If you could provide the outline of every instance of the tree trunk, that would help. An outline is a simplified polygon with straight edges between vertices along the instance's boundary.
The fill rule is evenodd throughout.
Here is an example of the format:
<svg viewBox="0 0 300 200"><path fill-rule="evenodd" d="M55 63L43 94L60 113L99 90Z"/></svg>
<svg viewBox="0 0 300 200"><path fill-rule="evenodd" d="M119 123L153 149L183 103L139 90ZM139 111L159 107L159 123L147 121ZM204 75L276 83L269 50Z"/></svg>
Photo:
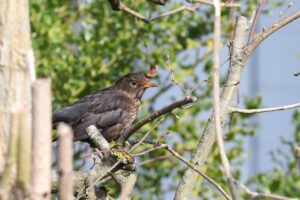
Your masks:
<svg viewBox="0 0 300 200"><path fill-rule="evenodd" d="M31 116L30 112L31 108L31 102L30 71L34 72L33 63L33 55L31 47L29 15L28 0L1 0L0 5L0 139L0 174L3 170L6 162L6 157L11 129L10 125L11 115L11 110L15 107L21 107L26 119L26 125L24 124L26 130L22 130L22 134L31 134Z"/></svg>

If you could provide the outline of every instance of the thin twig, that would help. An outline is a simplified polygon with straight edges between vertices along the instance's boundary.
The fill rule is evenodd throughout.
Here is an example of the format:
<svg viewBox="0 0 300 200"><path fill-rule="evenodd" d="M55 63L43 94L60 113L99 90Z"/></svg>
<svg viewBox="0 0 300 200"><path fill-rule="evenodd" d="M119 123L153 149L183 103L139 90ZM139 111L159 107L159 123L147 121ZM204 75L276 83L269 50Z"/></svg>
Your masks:
<svg viewBox="0 0 300 200"><path fill-rule="evenodd" d="M191 12L195 12L200 6L198 5L194 7L192 7L182 6L173 10L165 12L155 17L149 19L148 21L151 22L157 20L166 16L169 16L179 12L187 11Z"/></svg>
<svg viewBox="0 0 300 200"><path fill-rule="evenodd" d="M222 133L221 125L220 102L220 87L219 58L219 47L221 35L221 9L220 0L214 0L215 15L214 24L214 55L213 78L213 86L214 106L213 104L214 110L214 116L216 131L216 136L219 149L221 157L222 164L224 168L229 184L232 197L234 200L238 198L236 193L232 175L231 173L230 164L226 154Z"/></svg>
<svg viewBox="0 0 300 200"><path fill-rule="evenodd" d="M153 126L151 128L146 134L144 134L143 138L131 148L128 152L129 153L131 152L140 145L141 145L151 132L160 124L161 124L161 122L165 119L162 119L160 120Z"/></svg>
<svg viewBox="0 0 300 200"><path fill-rule="evenodd" d="M222 187L211 178L203 172L195 167L196 166L188 161L173 149L167 144L165 144L153 142L150 141L150 143L154 145L154 147L142 152L136 154L132 154L132 156L140 156L156 150L161 149L165 149L169 152L175 157L184 163L189 167L199 174L205 179L213 185L216 189L220 191L223 196L228 200L230 200L231 199L227 193L222 189Z"/></svg>
<svg viewBox="0 0 300 200"><path fill-rule="evenodd" d="M258 45L268 37L275 32L284 26L292 22L300 17L300 10L299 10L294 13L284 18L275 23L269 28L263 31L255 36L252 41L247 47L244 51L249 57L251 54Z"/></svg>
<svg viewBox="0 0 300 200"><path fill-rule="evenodd" d="M138 19L147 23L149 23L149 21L144 16L128 7L120 0L108 0L108 1L110 4L112 9L116 11L122 11L137 18Z"/></svg>
<svg viewBox="0 0 300 200"><path fill-rule="evenodd" d="M149 159L141 162L137 164L137 166L141 166L149 164L157 161L169 159L172 157L168 155L162 155L164 156L160 156Z"/></svg>
<svg viewBox="0 0 300 200"><path fill-rule="evenodd" d="M236 180L234 180L234 183L239 186L239 187L245 191L245 193L246 193L251 196L251 199L262 199L283 200L293 200L290 198L278 195L271 194L259 193L251 191L248 187Z"/></svg>
<svg viewBox="0 0 300 200"><path fill-rule="evenodd" d="M266 112L270 112L284 110L300 107L300 103L295 103L297 104L292 104L283 106L267 108L253 109L246 109L233 107L229 107L230 112L233 113L237 113L252 114Z"/></svg>
<svg viewBox="0 0 300 200"><path fill-rule="evenodd" d="M208 0L187 0L187 2L194 3L200 3L208 5L213 6L214 4L212 1ZM234 7L232 8L236 7L240 7L242 6L238 3L228 3L225 2L220 4L221 6L222 7Z"/></svg>
<svg viewBox="0 0 300 200"><path fill-rule="evenodd" d="M251 27L250 32L250 34L248 39L248 43L249 45L252 41L252 37L253 39L254 34L257 24L259 17L264 7L268 1L269 0L263 0L260 2L255 14L254 20Z"/></svg>
<svg viewBox="0 0 300 200"><path fill-rule="evenodd" d="M135 124L123 134L123 141L126 141L131 135L142 127L146 124L156 119L162 115L168 113L172 112L173 110L177 108L181 108L183 106L188 104L193 103L197 100L196 99L195 97L186 97L178 101L174 102L167 106L159 110L154 112L147 117L141 120Z"/></svg>

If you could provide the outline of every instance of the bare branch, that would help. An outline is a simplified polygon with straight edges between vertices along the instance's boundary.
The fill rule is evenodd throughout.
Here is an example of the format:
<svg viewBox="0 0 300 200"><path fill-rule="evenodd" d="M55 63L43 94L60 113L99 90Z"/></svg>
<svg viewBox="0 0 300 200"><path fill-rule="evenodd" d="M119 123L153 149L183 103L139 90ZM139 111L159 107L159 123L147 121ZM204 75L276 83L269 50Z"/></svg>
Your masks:
<svg viewBox="0 0 300 200"><path fill-rule="evenodd" d="M233 48L232 50L230 67L227 79L225 85L230 86L224 88L221 96L220 103L222 105L220 114L221 120L221 125L224 125L228 112L228 108L232 103L237 90L238 85L236 83L240 82L241 75L246 61L246 55L243 54L241 50L242 50L245 44L245 40L248 34L248 30L249 24L248 20L244 17L238 17L235 31L233 41ZM196 169L201 169L209 153L211 148L215 141L215 132L216 130L214 118L214 114L211 114L197 146L191 161L195 165ZM191 193L192 189L196 182L198 177L196 173L192 170L188 168L178 186L175 196L175 200L181 200L189 197Z"/></svg>
<svg viewBox="0 0 300 200"><path fill-rule="evenodd" d="M252 25L251 26L250 34L248 40L248 45L251 41L252 43L252 39L254 35L254 34L257 24L259 17L264 7L268 1L269 0L262 0L259 4L259 5L255 13L255 14Z"/></svg>
<svg viewBox="0 0 300 200"><path fill-rule="evenodd" d="M196 168L196 166L188 161L173 149L169 146L170 145L159 143L153 142L151 143L155 146L154 147L142 152L136 154L132 154L132 156L140 156L153 151L160 149L165 149L168 151L175 157L185 164L190 168L196 172L209 182L218 190L219 190L224 197L229 200L231 199L227 193L222 189L222 187L211 178L202 171L201 170Z"/></svg>
<svg viewBox="0 0 300 200"><path fill-rule="evenodd" d="M293 200L290 198L278 195L271 194L259 193L251 191L248 187L241 183L236 180L234 180L235 184L237 184L240 188L244 190L245 192L246 193L251 196L251 199L262 199L279 200Z"/></svg>
<svg viewBox="0 0 300 200"><path fill-rule="evenodd" d="M150 19L149 18L149 22L151 22L157 20L166 16L169 16L175 14L179 12L185 11L194 12L201 6L198 5L194 7L192 7L182 6L173 10L169 11L163 13L158 16L154 17Z"/></svg>
<svg viewBox="0 0 300 200"><path fill-rule="evenodd" d="M131 195L132 192L135 184L137 180L137 175L136 173L132 173L127 177L126 178L125 183L124 181L121 185L121 189L120 200L125 200L130 199Z"/></svg>
<svg viewBox="0 0 300 200"><path fill-rule="evenodd" d="M169 113L175 109L191 103L193 103L197 100L196 99L195 97L186 97L181 100L174 102L171 104L151 114L147 117L141 120L135 124L129 129L125 132L122 139L124 140L122 142L126 141L130 136L146 124L150 122L151 122L159 117L164 114Z"/></svg>
<svg viewBox="0 0 300 200"><path fill-rule="evenodd" d="M296 12L287 17L283 18L274 24L269 28L256 35L253 39L251 43L247 46L246 51L245 49L246 54L251 55L251 54L259 44L263 41L269 36L284 26L292 22L300 17L300 10Z"/></svg>
<svg viewBox="0 0 300 200"><path fill-rule="evenodd" d="M123 3L122 4L121 0L108 0L108 1L110 4L112 9L116 11L122 11L137 18L138 19L139 19L147 23L149 23L149 22L144 16L128 7Z"/></svg>
<svg viewBox="0 0 300 200"><path fill-rule="evenodd" d="M21 109L17 108L14 108L13 112L12 110L11 121L11 131L9 140L9 144L8 148L6 165L2 176L0 180L0 189L1 187L0 194L0 199L1 199L5 200L10 199L10 191L14 184L15 178L15 173L17 165L18 149L18 144L20 127L20 123Z"/></svg>
<svg viewBox="0 0 300 200"><path fill-rule="evenodd" d="M33 130L32 141L32 193L31 199L35 200L38 199L50 199L51 171L51 129L52 131L51 122L51 80L47 79L38 79L33 83L32 88L32 118L33 116L32 125Z"/></svg>
<svg viewBox="0 0 300 200"><path fill-rule="evenodd" d="M143 138L139 141L138 140L138 144L137 142L128 152L129 153L131 152L140 145L141 145L151 132L160 124L162 124L160 123L164 120L161 120L158 122L153 126L152 126L150 130L146 132L148 133L144 134Z"/></svg>
<svg viewBox="0 0 300 200"><path fill-rule="evenodd" d="M73 135L71 127L64 123L59 123L57 130L58 136L58 161L59 183L59 199L70 200L74 199L73 198L73 180L72 175L73 171Z"/></svg>
<svg viewBox="0 0 300 200"><path fill-rule="evenodd" d="M283 106L267 108L253 109L246 109L233 107L229 107L230 112L233 113L237 113L252 114L266 112L270 112L284 110L300 107L300 103L296 103L296 104L287 105Z"/></svg>
<svg viewBox="0 0 300 200"><path fill-rule="evenodd" d="M237 199L237 195L236 193L232 175L231 173L230 164L228 159L226 153L224 145L222 130L221 125L220 102L220 75L219 70L220 64L219 53L219 49L221 34L221 7L220 0L214 0L215 17L214 22L214 54L213 77L213 89L214 105L213 103L214 111L214 115L216 131L216 136L219 149L221 157L222 164L226 174L230 188L231 193L233 200Z"/></svg>
<svg viewBox="0 0 300 200"><path fill-rule="evenodd" d="M200 3L212 6L214 6L214 5L213 1L207 0L187 0L188 2L193 3ZM222 8L223 7L240 7L242 6L238 3L227 3L225 2L220 4Z"/></svg>
<svg viewBox="0 0 300 200"><path fill-rule="evenodd" d="M108 150L110 149L110 145L100 132L96 127L97 126L91 125L87 128L87 130L86 131L88 135L92 141L96 146L99 150Z"/></svg>

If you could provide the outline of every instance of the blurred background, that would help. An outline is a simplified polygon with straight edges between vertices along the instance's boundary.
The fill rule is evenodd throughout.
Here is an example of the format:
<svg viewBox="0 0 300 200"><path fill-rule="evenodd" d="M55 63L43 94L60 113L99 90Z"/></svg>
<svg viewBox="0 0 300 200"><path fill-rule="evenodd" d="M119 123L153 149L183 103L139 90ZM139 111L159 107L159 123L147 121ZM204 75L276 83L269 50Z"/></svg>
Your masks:
<svg viewBox="0 0 300 200"><path fill-rule="evenodd" d="M212 86L210 78L203 83L212 70L213 11L210 6L193 4L182 1L169 1L164 7L141 1L133 1L125 0L124 3L149 18L184 5L195 8L196 12L181 12L147 24L121 12L113 11L107 1L83 0L30 0L32 38L38 75L52 78L53 106L55 110L74 102L85 95L114 83L120 76L133 71L146 71L151 63L157 64L159 69L156 81L159 87L146 93L138 118L142 118L151 112L187 95L197 96L198 101L191 107L182 109L164 117L162 122L151 134L152 139L168 143L183 156L190 158L204 127L212 108ZM227 152L233 169L233 176L257 191L275 193L295 198L300 196L300 181L294 149L300 143L300 113L296 109L253 115L231 115L225 128ZM254 108L279 106L299 102L300 98L296 89L300 79L292 75L300 70L300 21L298 20L281 29L266 40L256 50L245 68L236 102L239 107ZM160 150L137 158L138 172L138 180L133 195L135 199L171 199L186 167L177 160L169 156L167 152ZM224 78L228 69L228 43L232 37L236 15L243 15L249 17L258 5L258 0L246 0L241 2L242 9L222 9L222 47L221 59ZM256 31L260 32L265 27L270 27L278 20L300 9L300 4L295 1L292 7L288 8L290 1L269 1L260 16ZM226 178L222 171L218 149L214 146L205 166L206 173L227 188ZM76 169L88 170L93 164L89 157L91 150L84 144L77 143L75 147L76 153L75 157ZM206 182L199 179L198 184L193 193L195 199L219 199L219 194ZM112 196L119 191L114 182L107 183ZM157 121L145 126L141 132L148 131ZM172 83L171 75L185 90ZM163 159L145 164L149 160L162 156ZM133 137L140 138L143 134L137 133ZM138 151L148 148L143 146ZM172 133L166 136L167 131Z"/></svg>

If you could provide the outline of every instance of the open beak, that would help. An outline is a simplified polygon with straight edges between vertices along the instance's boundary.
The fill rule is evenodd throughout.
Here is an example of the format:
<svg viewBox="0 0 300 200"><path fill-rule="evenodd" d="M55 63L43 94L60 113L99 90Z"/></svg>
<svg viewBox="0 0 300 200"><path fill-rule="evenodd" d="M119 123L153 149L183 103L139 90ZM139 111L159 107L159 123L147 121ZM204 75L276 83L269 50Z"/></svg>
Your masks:
<svg viewBox="0 0 300 200"><path fill-rule="evenodd" d="M158 86L154 83L150 82L146 82L143 86L145 88L157 87Z"/></svg>

